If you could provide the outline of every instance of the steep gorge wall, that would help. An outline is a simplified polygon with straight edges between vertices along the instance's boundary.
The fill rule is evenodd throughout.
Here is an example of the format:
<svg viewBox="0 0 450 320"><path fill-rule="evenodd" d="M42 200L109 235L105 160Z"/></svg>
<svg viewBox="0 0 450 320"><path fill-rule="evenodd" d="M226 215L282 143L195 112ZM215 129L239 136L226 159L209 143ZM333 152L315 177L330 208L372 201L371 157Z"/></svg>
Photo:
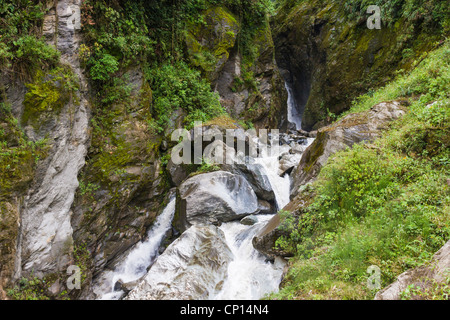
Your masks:
<svg viewBox="0 0 450 320"><path fill-rule="evenodd" d="M242 40L244 27L237 14L231 12L224 7L211 7L202 14L207 23L189 24L186 40L189 58L193 64L203 71L213 88L220 96L221 104L234 119L249 121L257 128L278 128L284 123L287 113L286 106L287 96L283 80L275 60L275 47L273 42L271 29L268 20L261 22L251 39ZM251 57L243 51L242 41L247 41L246 46L251 47L253 52Z"/></svg>
<svg viewBox="0 0 450 320"><path fill-rule="evenodd" d="M281 8L272 22L277 63L285 79L291 83L301 112L304 112L302 124L304 130L314 130L331 122L333 114L339 114L349 108L353 99L359 95L381 86L394 77L396 70L400 69L409 70L415 59L431 48L440 37L436 27L431 28L420 18L402 16L403 12L400 8L394 21L388 21L388 15L382 15L382 29L369 29L366 22L370 15L365 12L365 7L355 14L350 14L351 6L358 7L359 1L351 5L337 1L303 1L293 5L287 4ZM390 4L386 3L382 8L387 10Z"/></svg>

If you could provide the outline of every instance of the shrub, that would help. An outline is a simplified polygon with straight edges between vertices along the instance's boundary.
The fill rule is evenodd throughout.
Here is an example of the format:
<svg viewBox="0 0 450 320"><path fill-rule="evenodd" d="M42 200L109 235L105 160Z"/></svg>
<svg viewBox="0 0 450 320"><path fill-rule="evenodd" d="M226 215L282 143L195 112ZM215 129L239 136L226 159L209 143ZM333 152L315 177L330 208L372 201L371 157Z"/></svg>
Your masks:
<svg viewBox="0 0 450 320"><path fill-rule="evenodd" d="M90 75L92 80L104 81L105 82L111 79L112 74L113 74L119 70L119 63L115 57L109 54L105 53L98 53L95 57L91 58L90 63L91 64L90 71Z"/></svg>
<svg viewBox="0 0 450 320"><path fill-rule="evenodd" d="M192 127L195 121L201 121L205 122L215 117L222 115L224 111L220 104L218 95L212 92L209 83L205 80L201 78L199 71L189 68L187 64L183 62L179 62L172 64L166 63L159 68L147 69L147 77L153 90L153 102L152 110L161 132L168 123L173 111L180 108L186 111L187 115L185 119L185 123L188 128Z"/></svg>

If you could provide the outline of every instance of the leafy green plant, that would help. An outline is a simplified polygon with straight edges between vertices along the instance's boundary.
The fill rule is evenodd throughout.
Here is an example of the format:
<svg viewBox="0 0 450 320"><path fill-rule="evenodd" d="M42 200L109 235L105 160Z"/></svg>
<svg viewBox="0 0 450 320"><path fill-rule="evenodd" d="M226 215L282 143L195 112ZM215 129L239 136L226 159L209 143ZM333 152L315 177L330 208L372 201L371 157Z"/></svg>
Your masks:
<svg viewBox="0 0 450 320"><path fill-rule="evenodd" d="M108 81L113 74L119 70L119 63L115 57L109 54L105 53L99 53L92 58L91 59L91 64L90 73L91 79L95 80L104 81Z"/></svg>
<svg viewBox="0 0 450 320"><path fill-rule="evenodd" d="M26 278L22 277L19 282L14 288L8 290L7 293L9 297L15 300L49 300L47 293L48 284L44 280L37 277Z"/></svg>
<svg viewBox="0 0 450 320"><path fill-rule="evenodd" d="M212 92L207 81L201 78L200 72L192 69L182 61L174 64L165 64L158 68L147 69L147 77L153 90L153 103L152 110L161 132L169 122L172 112L179 108L187 112L185 123L188 128L192 127L195 121L201 121L205 122L215 117L222 115L224 111L220 104L218 95Z"/></svg>

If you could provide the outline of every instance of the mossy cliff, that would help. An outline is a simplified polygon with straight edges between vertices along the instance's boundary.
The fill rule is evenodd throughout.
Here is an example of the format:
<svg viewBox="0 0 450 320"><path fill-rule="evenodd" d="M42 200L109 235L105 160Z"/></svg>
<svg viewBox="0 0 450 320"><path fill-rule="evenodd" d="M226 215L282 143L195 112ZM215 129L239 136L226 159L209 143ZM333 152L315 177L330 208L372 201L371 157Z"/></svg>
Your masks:
<svg viewBox="0 0 450 320"><path fill-rule="evenodd" d="M275 50L268 18L264 17L259 21L253 21L254 25L250 28L239 14L222 7L213 6L201 14L202 20L189 24L186 38L187 54L194 66L199 67L211 83L212 88L219 93L222 105L233 118L243 121L256 127L279 127L283 121L286 113L286 95L283 82L275 60Z"/></svg>
<svg viewBox="0 0 450 320"><path fill-rule="evenodd" d="M319 130L317 139L306 151L293 177L295 198L279 213L278 222L271 225L254 241L259 249L270 254L291 255L288 273L281 286L281 291L272 297L286 299L371 299L375 297L387 299L448 299L449 278L438 273L448 269L447 243L450 238L449 202L450 189L448 168L450 159L449 118L450 44L447 38L437 50L427 54L425 59L415 65L411 71L401 75L384 87L358 98L348 112L335 122ZM379 268L381 289L399 280L377 295L377 288L367 284L368 270L372 265ZM440 266L434 274L428 266L437 250L439 254L434 256ZM317 179L310 179L318 174Z"/></svg>
<svg viewBox="0 0 450 320"><path fill-rule="evenodd" d="M145 237L147 228L152 224L167 202L165 198L170 186L162 165L160 145L163 137L149 127L151 97L150 90L140 68L134 67L124 73L130 88L129 96L126 100L110 103L107 110L98 105L93 109L91 141L86 165L79 175L80 184L73 206L72 225L74 229L74 241L77 246L86 248L89 259L79 262L85 270L83 281L83 292L76 292L84 297L89 296L93 276L105 268L113 266L116 258L125 251Z"/></svg>
<svg viewBox="0 0 450 320"><path fill-rule="evenodd" d="M338 114L348 109L352 100L358 95L376 89L391 80L398 70L409 70L414 60L434 47L444 34L449 32L448 22L449 10L438 1L432 1L426 5L412 7L404 1L394 5L390 2L379 4L381 11L381 29L368 29L367 21L371 14L366 13L368 5L359 1L316 1L285 1L272 22L278 66L284 70L285 79L292 83L296 99L304 113L302 125L305 130L316 129L331 121L330 115Z"/></svg>

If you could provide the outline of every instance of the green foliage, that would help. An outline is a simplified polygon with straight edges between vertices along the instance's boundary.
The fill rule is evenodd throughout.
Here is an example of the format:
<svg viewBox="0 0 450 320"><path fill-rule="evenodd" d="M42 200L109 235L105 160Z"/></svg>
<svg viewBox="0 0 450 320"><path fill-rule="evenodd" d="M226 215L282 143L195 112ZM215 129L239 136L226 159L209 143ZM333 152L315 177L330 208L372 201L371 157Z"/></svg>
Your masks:
<svg viewBox="0 0 450 320"><path fill-rule="evenodd" d="M412 95L408 114L396 121L384 136L369 145L356 145L331 157L314 184L315 197L310 205L298 211L296 220L288 220L290 235L277 242L282 247L296 250L297 254L286 280L285 286L277 296L283 298L353 299L372 298L374 293L365 286L368 275L365 270L371 265L380 266L382 287L392 283L398 275L408 269L417 267L429 261L434 253L450 238L450 195L448 163L450 146L450 100L448 96L448 82L450 78L448 71L448 41L443 47L431 54L408 75L402 76L387 86L357 101L353 110L365 110L367 105L382 102L388 93L392 99ZM435 291L444 295L449 293L445 284L437 286ZM429 292L423 298L440 296ZM434 75L431 79L427 76L431 71Z"/></svg>
<svg viewBox="0 0 450 320"><path fill-rule="evenodd" d="M46 63L52 65L56 64L59 59L60 54L55 48L48 45L42 40L38 39L34 36L24 36L13 42L14 46L17 48L15 54L15 58L19 61L25 62L31 65L37 64L38 65L43 65Z"/></svg>
<svg viewBox="0 0 450 320"><path fill-rule="evenodd" d="M146 23L147 21L146 12L143 7L144 1L85 1L82 20L84 31L86 35L86 48L91 49L93 51L102 48L101 52L97 52L91 59L91 66L95 68L94 75L98 76L100 80L105 81L105 74L98 73L102 64L110 67L107 72L113 71L118 62L127 65L136 62L145 61L153 56L153 49L155 42L149 35L149 31Z"/></svg>
<svg viewBox="0 0 450 320"><path fill-rule="evenodd" d="M45 140L34 142L29 141L25 136L17 121L12 115L9 107L4 103L0 103L0 199L11 194L12 191L16 191L27 186L32 179L34 174L34 169L40 158L45 157L47 149Z"/></svg>
<svg viewBox="0 0 450 320"><path fill-rule="evenodd" d="M49 67L56 64L59 59L59 54L56 49L46 44L39 36L42 25L44 15L46 11L44 2L35 0L5 0L0 3L0 66L10 68L21 76L24 77L41 67Z"/></svg>
<svg viewBox="0 0 450 320"><path fill-rule="evenodd" d="M83 244L79 244L74 246L73 256L75 261L75 264L80 268L81 276L81 283L83 284L86 279L91 263L91 256L89 251L86 246L83 242Z"/></svg>
<svg viewBox="0 0 450 320"><path fill-rule="evenodd" d="M7 293L10 298L14 300L50 300L47 294L48 284L45 280L35 277L29 278L23 278L19 281L18 285L13 288L8 290Z"/></svg>
<svg viewBox="0 0 450 320"><path fill-rule="evenodd" d="M450 278L447 273L447 275L443 282L438 282L434 279L426 279L426 285L418 286L420 285L411 285L401 292L400 297L403 300L450 300Z"/></svg>
<svg viewBox="0 0 450 320"><path fill-rule="evenodd" d="M200 167L198 169L196 173L197 174L206 173L220 170L220 167L212 163L207 159L202 159L202 163Z"/></svg>
<svg viewBox="0 0 450 320"><path fill-rule="evenodd" d="M192 127L195 121L201 121L205 122L224 113L223 109L220 104L218 95L212 92L209 83L200 77L200 72L190 68L183 62L179 62L174 64L164 64L159 68L148 69L146 75L150 82L150 86L154 88L153 93L153 113L161 132L169 122L171 116L174 111L179 108L183 109L188 114L185 119L185 123L188 128Z"/></svg>
<svg viewBox="0 0 450 320"><path fill-rule="evenodd" d="M58 67L48 71L47 75L41 71L37 71L34 77L33 82L26 84L28 91L25 95L24 103L25 109L22 118L22 123L27 124L30 120L33 124L38 122L40 114L51 112L57 112L67 103L72 99L77 104L77 97L75 93L79 90L79 86L77 78L69 68Z"/></svg>
<svg viewBox="0 0 450 320"><path fill-rule="evenodd" d="M114 73L118 71L118 67L119 63L115 57L109 54L105 53L100 53L94 57L91 63L90 74L92 80L108 81Z"/></svg>
<svg viewBox="0 0 450 320"><path fill-rule="evenodd" d="M424 22L424 25L429 28L438 26L446 31L450 31L449 27L450 9L448 3L434 0L391 0L387 1L375 0L362 0L352 1L348 0L344 2L344 7L349 19L357 19L361 16L367 16L366 11L369 5L377 5L381 8L382 20L386 25L391 26L400 18L404 18L413 22Z"/></svg>

